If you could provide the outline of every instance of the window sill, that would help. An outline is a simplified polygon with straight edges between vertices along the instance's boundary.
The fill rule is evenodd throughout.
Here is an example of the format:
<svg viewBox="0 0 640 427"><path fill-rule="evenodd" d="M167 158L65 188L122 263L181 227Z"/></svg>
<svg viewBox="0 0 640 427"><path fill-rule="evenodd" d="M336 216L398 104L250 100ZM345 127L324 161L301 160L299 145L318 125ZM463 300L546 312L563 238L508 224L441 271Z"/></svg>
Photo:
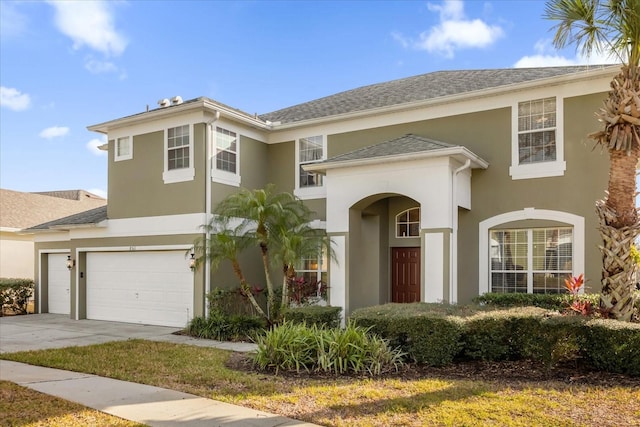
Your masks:
<svg viewBox="0 0 640 427"><path fill-rule="evenodd" d="M126 155L114 157L114 162L122 161L125 160L129 160L133 158L133 155L131 154L127 155Z"/></svg>
<svg viewBox="0 0 640 427"><path fill-rule="evenodd" d="M169 184L174 183L190 181L194 180L195 174L195 168L185 168L183 169L177 169L163 172L163 180L165 184Z"/></svg>
<svg viewBox="0 0 640 427"><path fill-rule="evenodd" d="M509 173L513 180L528 179L563 176L566 169L566 162L562 161L555 161L553 162L549 162L512 166L509 169Z"/></svg>
<svg viewBox="0 0 640 427"><path fill-rule="evenodd" d="M212 182L238 187L240 186L241 180L240 175L228 172L221 171L214 168L211 172L211 178Z"/></svg>
<svg viewBox="0 0 640 427"><path fill-rule="evenodd" d="M299 198L303 200L314 199L319 199L326 198L326 187L322 186L320 187L312 187L296 188L294 191L294 195Z"/></svg>

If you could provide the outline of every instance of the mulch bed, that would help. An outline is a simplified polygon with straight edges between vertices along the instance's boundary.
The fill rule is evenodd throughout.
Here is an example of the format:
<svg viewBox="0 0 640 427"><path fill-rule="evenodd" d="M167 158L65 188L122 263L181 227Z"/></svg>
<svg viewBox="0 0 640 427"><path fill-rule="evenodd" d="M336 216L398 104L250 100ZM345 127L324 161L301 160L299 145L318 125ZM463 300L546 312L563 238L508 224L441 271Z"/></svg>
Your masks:
<svg viewBox="0 0 640 427"><path fill-rule="evenodd" d="M525 360L521 361L477 362L460 362L442 367L432 367L414 364L408 364L398 372L385 373L382 378L399 378L409 380L414 380L427 378L451 380L466 380L495 382L512 386L526 386L527 383L556 382L564 383L568 385L584 385L606 387L640 387L640 377L632 377L620 374L599 371L579 362L557 366L550 369L539 363ZM230 369L247 372L259 372L253 366L250 355L243 353L232 353L226 364ZM330 375L313 373L291 373L282 371L277 375L294 378L323 379L334 378Z"/></svg>

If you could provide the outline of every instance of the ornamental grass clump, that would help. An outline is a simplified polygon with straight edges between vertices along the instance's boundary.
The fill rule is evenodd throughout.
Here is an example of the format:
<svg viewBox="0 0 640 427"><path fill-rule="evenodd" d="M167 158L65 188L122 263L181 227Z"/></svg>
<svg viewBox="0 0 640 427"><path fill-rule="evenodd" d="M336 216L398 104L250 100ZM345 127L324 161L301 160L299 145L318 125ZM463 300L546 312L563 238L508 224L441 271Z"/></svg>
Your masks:
<svg viewBox="0 0 640 427"><path fill-rule="evenodd" d="M369 330L350 323L344 329L334 328L320 328L316 325L296 324L289 322L284 322L257 339L258 349L254 357L254 365L261 370L272 370L277 374L282 371L299 373L303 372L342 375L350 374L375 376L393 370L399 370L403 365L403 353L399 350L390 348L387 341L369 333Z"/></svg>

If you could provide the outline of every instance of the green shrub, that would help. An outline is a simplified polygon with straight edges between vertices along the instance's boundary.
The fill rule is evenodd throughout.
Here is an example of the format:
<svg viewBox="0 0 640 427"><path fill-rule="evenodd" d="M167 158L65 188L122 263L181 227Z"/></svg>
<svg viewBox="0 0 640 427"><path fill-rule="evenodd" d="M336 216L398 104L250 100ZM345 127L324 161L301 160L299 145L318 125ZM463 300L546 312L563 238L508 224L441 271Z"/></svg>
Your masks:
<svg viewBox="0 0 640 427"><path fill-rule="evenodd" d="M302 307L291 307L286 309L283 314L284 320L295 323L304 323L308 325L317 325L318 327L331 328L336 328L340 326L342 307L318 306L304 306Z"/></svg>
<svg viewBox="0 0 640 427"><path fill-rule="evenodd" d="M479 313L466 319L464 323L464 331L462 336L463 350L463 356L472 359L477 359L485 361L492 360L502 360L510 358L512 352L511 341L512 333L509 320L512 313L509 311L492 311Z"/></svg>
<svg viewBox="0 0 640 427"><path fill-rule="evenodd" d="M308 327L304 324L284 323L266 332L264 336L258 337L256 341L258 348L254 356L254 363L260 370L275 370L276 374L281 370L298 372L311 370L317 359L317 349L316 342L319 331L316 326Z"/></svg>
<svg viewBox="0 0 640 427"><path fill-rule="evenodd" d="M34 282L32 279L10 278L0 278L0 317L7 310L14 314L26 314L29 299L33 296L34 290Z"/></svg>
<svg viewBox="0 0 640 427"><path fill-rule="evenodd" d="M263 319L255 316L241 315L236 315L228 316L217 312L213 312L207 317L194 317L189 323L186 329L187 334L198 338L211 339L222 341L241 341L254 340L256 336L263 333L265 326Z"/></svg>
<svg viewBox="0 0 640 427"><path fill-rule="evenodd" d="M532 306L554 310L563 310L566 298L571 295L565 294L538 294L516 293L486 293L473 299L474 303L491 307L513 307Z"/></svg>
<svg viewBox="0 0 640 427"><path fill-rule="evenodd" d="M585 355L594 367L602 370L636 376L640 376L640 324L601 319L596 319L587 322L584 326L585 348Z"/></svg>
<svg viewBox="0 0 640 427"><path fill-rule="evenodd" d="M271 369L277 373L282 370L300 373L301 371L339 374L361 374L378 375L390 369L397 369L403 364L400 350L392 350L386 341L369 333L367 329L349 323L345 329L335 328L320 328L315 325L307 326L286 321L257 339L258 349L254 357L254 364L261 370Z"/></svg>
<svg viewBox="0 0 640 427"><path fill-rule="evenodd" d="M390 304L360 309L353 312L350 318L358 325L369 328L376 334L389 341L391 346L398 347L412 359L417 362L433 366L442 366L451 363L462 348L463 317L474 313L465 307L458 307L441 304L413 303L411 304Z"/></svg>

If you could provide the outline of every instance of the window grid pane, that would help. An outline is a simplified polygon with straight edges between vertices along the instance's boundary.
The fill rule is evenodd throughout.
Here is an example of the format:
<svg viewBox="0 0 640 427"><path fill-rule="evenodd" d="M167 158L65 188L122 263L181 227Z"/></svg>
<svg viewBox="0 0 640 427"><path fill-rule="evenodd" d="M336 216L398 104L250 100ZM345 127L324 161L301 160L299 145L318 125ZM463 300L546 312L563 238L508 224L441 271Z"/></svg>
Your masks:
<svg viewBox="0 0 640 427"><path fill-rule="evenodd" d="M527 230L491 230L490 235L490 268L491 292L528 292L529 287L535 293L560 293L565 292L564 279L572 273L573 245L573 229L567 227L543 228ZM531 258L531 267L527 266ZM532 279L532 283L527 282Z"/></svg>
<svg viewBox="0 0 640 427"><path fill-rule="evenodd" d="M323 185L323 176L316 172L308 172L303 170L302 165L317 162L323 159L323 136L312 136L314 137L301 138L299 141L299 185L301 188L306 187L319 187Z"/></svg>
<svg viewBox="0 0 640 427"><path fill-rule="evenodd" d="M237 133L218 127L216 129L216 146L217 150L216 155L216 168L219 170L236 173L237 169Z"/></svg>
<svg viewBox="0 0 640 427"><path fill-rule="evenodd" d="M413 208L402 212L396 215L396 237L418 237L420 228L420 208Z"/></svg>
<svg viewBox="0 0 640 427"><path fill-rule="evenodd" d="M522 164L556 161L556 99L552 97L522 102L518 104L518 146L519 163Z"/></svg>
<svg viewBox="0 0 640 427"><path fill-rule="evenodd" d="M129 137L121 137L123 138L118 138L116 146L116 156L119 157L126 156L130 155L131 150L130 149Z"/></svg>
<svg viewBox="0 0 640 427"><path fill-rule="evenodd" d="M189 167L189 124L177 127L167 129L167 141L168 151L167 155L168 163L168 170L180 169Z"/></svg>

